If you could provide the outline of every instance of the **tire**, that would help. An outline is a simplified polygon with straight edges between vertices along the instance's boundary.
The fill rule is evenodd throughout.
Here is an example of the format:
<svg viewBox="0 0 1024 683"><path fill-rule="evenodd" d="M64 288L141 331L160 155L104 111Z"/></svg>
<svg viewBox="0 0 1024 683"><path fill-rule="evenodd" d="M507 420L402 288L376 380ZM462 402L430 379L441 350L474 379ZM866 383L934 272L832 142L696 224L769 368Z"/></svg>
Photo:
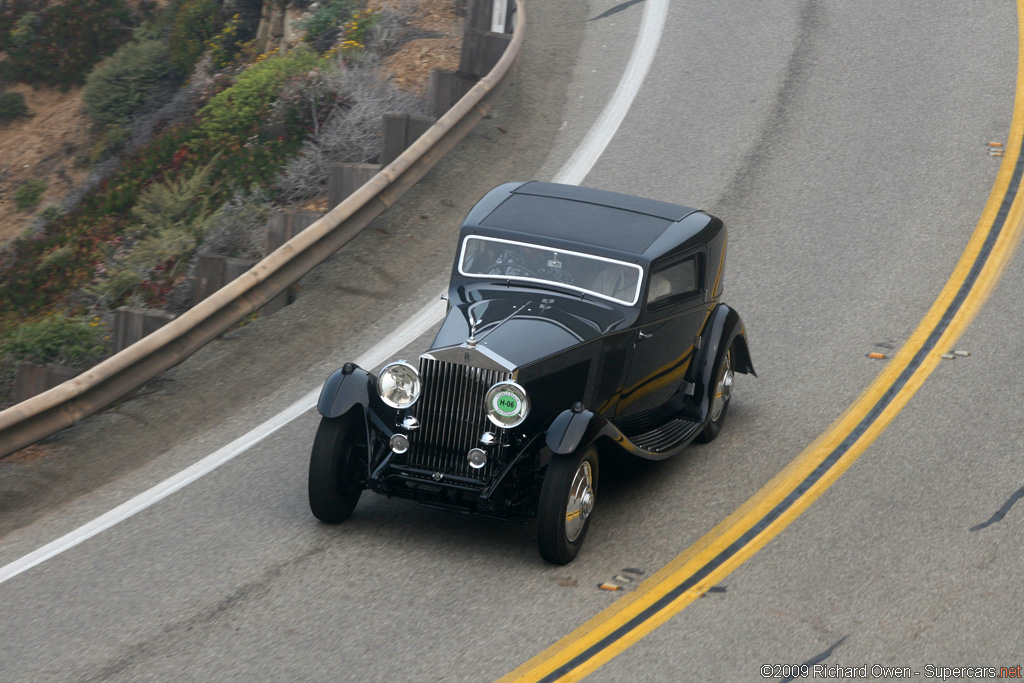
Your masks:
<svg viewBox="0 0 1024 683"><path fill-rule="evenodd" d="M598 478L598 460L596 450L592 447L570 455L554 456L548 466L541 490L538 508L538 548L543 559L557 565L564 565L575 558L584 542L596 498Z"/></svg>
<svg viewBox="0 0 1024 683"><path fill-rule="evenodd" d="M716 369L714 382L709 389L711 393L711 402L705 424L695 440L702 443L709 443L717 437L724 423L731 398L731 389L734 377L733 363L734 347L730 346Z"/></svg>
<svg viewBox="0 0 1024 683"><path fill-rule="evenodd" d="M362 440L360 413L355 409L338 418L322 418L314 440L310 461L308 487L309 504L313 515L323 522L331 524L341 523L350 517L363 490L363 470L366 461L359 455Z"/></svg>

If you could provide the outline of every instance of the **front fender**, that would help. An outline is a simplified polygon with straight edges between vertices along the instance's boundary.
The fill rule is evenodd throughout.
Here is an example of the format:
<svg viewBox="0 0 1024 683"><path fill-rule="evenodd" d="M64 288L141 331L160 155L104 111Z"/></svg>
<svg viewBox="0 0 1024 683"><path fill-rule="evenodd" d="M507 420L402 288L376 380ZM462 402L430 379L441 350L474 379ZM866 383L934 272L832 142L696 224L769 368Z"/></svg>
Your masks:
<svg viewBox="0 0 1024 683"><path fill-rule="evenodd" d="M582 445L587 446L600 436L604 435L614 438L619 432L603 417L588 410L582 409L569 409L559 414L551 424L546 432L545 443L552 454L566 454L574 452Z"/></svg>
<svg viewBox="0 0 1024 683"><path fill-rule="evenodd" d="M317 406L318 412L325 417L334 418L347 413L354 405L359 405L366 409L370 407L370 397L376 393L375 377L353 363L346 363L343 367L333 372L326 381L321 391Z"/></svg>
<svg viewBox="0 0 1024 683"><path fill-rule="evenodd" d="M715 372L728 349L735 343L734 370L740 372L756 376L750 357L744 325L738 313L726 304L719 304L715 309L701 336L702 345L695 365L695 372L691 380L695 386L694 402L700 409L700 421L706 419L710 405L710 388L715 379Z"/></svg>

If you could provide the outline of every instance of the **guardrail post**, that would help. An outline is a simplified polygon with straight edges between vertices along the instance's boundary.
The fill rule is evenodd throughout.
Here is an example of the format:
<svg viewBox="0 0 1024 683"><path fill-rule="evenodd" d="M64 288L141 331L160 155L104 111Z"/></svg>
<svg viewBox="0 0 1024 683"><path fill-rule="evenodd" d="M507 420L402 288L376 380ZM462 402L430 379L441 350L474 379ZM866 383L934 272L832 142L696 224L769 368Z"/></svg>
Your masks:
<svg viewBox="0 0 1024 683"><path fill-rule="evenodd" d="M311 225L323 215L318 212L287 208L283 209L276 209L272 212L267 226L266 247L266 253L269 254L281 246L287 241Z"/></svg>
<svg viewBox="0 0 1024 683"><path fill-rule="evenodd" d="M466 20L464 26L466 30L475 29L489 31L491 27L493 8L493 0L466 0L465 4L466 12Z"/></svg>
<svg viewBox="0 0 1024 683"><path fill-rule="evenodd" d="M197 304L219 289L224 281L224 258L213 255L200 254L198 258L195 271L195 283L193 291L193 305Z"/></svg>
<svg viewBox="0 0 1024 683"><path fill-rule="evenodd" d="M251 268L258 261L233 258L218 255L201 254L198 258L195 273L195 286L193 292L193 305L197 304Z"/></svg>
<svg viewBox="0 0 1024 683"><path fill-rule="evenodd" d="M433 117L414 115L383 114L383 125L382 148L380 159L381 164L386 165L392 162L425 132L432 126L435 121Z"/></svg>
<svg viewBox="0 0 1024 683"><path fill-rule="evenodd" d="M440 118L451 106L465 95L479 79L480 77L458 72L434 68L430 74L427 98L427 109L430 115Z"/></svg>
<svg viewBox="0 0 1024 683"><path fill-rule="evenodd" d="M488 73L500 59L512 38L511 34L497 33L475 29L468 29L464 32L462 50L460 60L459 71L467 74L482 75Z"/></svg>
<svg viewBox="0 0 1024 683"><path fill-rule="evenodd" d="M61 365L53 364L39 365L27 362L21 362L17 368L14 390L14 403L19 403L59 385L77 376L80 372Z"/></svg>
<svg viewBox="0 0 1024 683"><path fill-rule="evenodd" d="M117 353L138 341L173 320L176 316L171 313L162 310L123 306L115 310L114 331L114 353Z"/></svg>
<svg viewBox="0 0 1024 683"><path fill-rule="evenodd" d="M352 163L331 164L328 181L328 204L331 209L339 204L379 172L382 166L378 164Z"/></svg>
<svg viewBox="0 0 1024 683"><path fill-rule="evenodd" d="M286 208L273 210L267 226L267 235L266 254L271 253L293 237L317 221L323 215L314 211L306 211ZM277 312L292 302L297 292L298 284L294 284L276 296L260 309L260 316L270 315Z"/></svg>
<svg viewBox="0 0 1024 683"><path fill-rule="evenodd" d="M465 14L460 14L458 2L456 6L456 16L466 16L465 28L500 33L510 33L514 24L513 20L516 3L512 0L465 0Z"/></svg>

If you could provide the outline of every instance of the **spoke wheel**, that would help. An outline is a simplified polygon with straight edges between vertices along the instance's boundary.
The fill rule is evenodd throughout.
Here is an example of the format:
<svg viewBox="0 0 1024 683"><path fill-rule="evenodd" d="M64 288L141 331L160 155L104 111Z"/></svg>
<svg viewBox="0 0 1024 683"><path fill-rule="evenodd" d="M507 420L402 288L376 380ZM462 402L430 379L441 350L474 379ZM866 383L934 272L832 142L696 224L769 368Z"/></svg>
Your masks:
<svg viewBox="0 0 1024 683"><path fill-rule="evenodd" d="M712 441L718 435L724 422L730 400L734 377L733 360L733 348L730 347L721 360L717 369L714 383L711 388L710 407L704 427L696 440L705 443Z"/></svg>
<svg viewBox="0 0 1024 683"><path fill-rule="evenodd" d="M349 518L355 508L363 489L364 459L359 456L365 451L361 444L362 421L357 409L337 418L322 418L315 437L310 460L308 490L310 508L316 518L326 523L337 524Z"/></svg>
<svg viewBox="0 0 1024 683"><path fill-rule="evenodd" d="M563 565L575 558L583 544L589 525L590 516L595 506L598 477L598 462L596 449L590 448L574 454L553 457L548 467L542 486L538 510L538 545L541 556L550 563Z"/></svg>

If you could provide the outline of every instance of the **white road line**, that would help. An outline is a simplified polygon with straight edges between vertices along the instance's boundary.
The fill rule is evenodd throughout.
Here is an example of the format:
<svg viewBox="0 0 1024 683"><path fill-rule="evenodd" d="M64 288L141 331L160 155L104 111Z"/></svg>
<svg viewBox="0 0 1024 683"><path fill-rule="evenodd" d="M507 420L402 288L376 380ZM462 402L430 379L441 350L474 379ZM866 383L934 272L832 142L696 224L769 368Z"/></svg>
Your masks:
<svg viewBox="0 0 1024 683"><path fill-rule="evenodd" d="M151 488L105 514L25 556L0 568L0 584L58 555L142 511L228 462L315 407L320 388L308 393L279 414L174 476ZM623 121L653 61L667 14L669 0L648 0L629 63L613 96L584 140L555 178L555 182L579 184L596 163ZM432 301L395 333L369 350L355 361L361 367L372 368L387 360L442 319L444 311L438 301Z"/></svg>
<svg viewBox="0 0 1024 683"><path fill-rule="evenodd" d="M586 177L616 133L632 104L654 60L668 12L669 0L647 0L638 35L635 42L630 60L614 94L580 146L575 151L556 176L555 182L578 184Z"/></svg>

